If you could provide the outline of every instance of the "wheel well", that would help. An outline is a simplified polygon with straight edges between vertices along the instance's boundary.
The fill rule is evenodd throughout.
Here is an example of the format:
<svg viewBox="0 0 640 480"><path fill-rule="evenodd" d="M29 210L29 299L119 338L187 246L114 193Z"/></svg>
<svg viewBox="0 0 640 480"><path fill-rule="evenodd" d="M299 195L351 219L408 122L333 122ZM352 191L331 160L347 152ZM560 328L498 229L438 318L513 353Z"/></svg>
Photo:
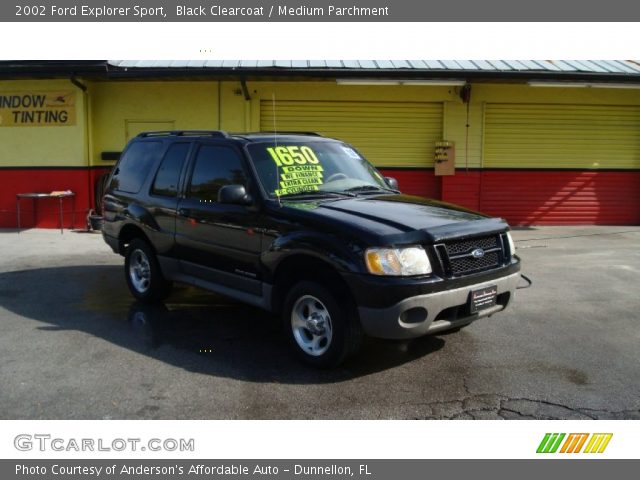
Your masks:
<svg viewBox="0 0 640 480"><path fill-rule="evenodd" d="M127 245L135 238L140 238L146 241L150 246L151 244L148 238L142 230L138 227L134 225L128 224L123 227L120 233L119 238L119 254L124 255Z"/></svg>
<svg viewBox="0 0 640 480"><path fill-rule="evenodd" d="M307 255L293 255L280 263L277 268L274 275L274 287L272 299L272 307L275 312L280 312L286 295L292 285L300 281L307 280L318 282L330 290L339 298L346 301L353 301L349 287L335 268L328 263L315 257Z"/></svg>

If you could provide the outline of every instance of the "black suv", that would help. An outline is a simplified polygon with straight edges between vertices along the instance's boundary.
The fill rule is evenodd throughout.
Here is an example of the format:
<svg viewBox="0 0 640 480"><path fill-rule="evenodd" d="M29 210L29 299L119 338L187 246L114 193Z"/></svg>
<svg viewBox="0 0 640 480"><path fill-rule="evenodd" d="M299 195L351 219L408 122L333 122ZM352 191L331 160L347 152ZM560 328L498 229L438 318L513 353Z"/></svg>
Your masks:
<svg viewBox="0 0 640 480"><path fill-rule="evenodd" d="M105 192L103 237L114 251L125 256L125 278L134 297L143 302L160 302L168 295L173 281L199 286L279 314L289 343L302 359L318 366L335 366L357 350L364 334L383 338L405 339L462 327L477 319L503 310L513 298L521 267L506 223L450 204L399 193L396 180L384 177L349 144L310 133L261 133L233 135L218 131L173 131L143 133L130 141L112 173Z"/></svg>

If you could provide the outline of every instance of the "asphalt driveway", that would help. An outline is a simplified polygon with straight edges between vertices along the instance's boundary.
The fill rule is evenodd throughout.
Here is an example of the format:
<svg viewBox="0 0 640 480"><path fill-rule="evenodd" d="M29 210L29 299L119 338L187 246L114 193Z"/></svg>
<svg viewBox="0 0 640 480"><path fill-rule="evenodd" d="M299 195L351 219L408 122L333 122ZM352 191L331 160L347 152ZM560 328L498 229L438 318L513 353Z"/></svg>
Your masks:
<svg viewBox="0 0 640 480"><path fill-rule="evenodd" d="M151 308L135 303L125 287L121 257L111 253L98 234L50 230L0 231L0 380L0 419L133 419L378 418L613 418L640 419L640 227L539 227L517 230L515 236L525 273L535 281L531 289L519 290L511 310L477 322L459 332L404 342L368 340L361 355L335 371L317 371L296 362L289 354L273 319L263 312L190 287L178 288L163 307Z"/></svg>

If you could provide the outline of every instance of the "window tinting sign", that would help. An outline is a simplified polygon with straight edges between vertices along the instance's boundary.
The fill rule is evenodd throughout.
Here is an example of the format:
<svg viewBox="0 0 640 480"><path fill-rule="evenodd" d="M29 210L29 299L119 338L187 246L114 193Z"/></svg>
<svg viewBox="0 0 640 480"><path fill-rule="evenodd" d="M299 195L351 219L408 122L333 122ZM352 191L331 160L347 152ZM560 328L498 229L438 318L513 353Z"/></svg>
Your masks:
<svg viewBox="0 0 640 480"><path fill-rule="evenodd" d="M75 91L57 91L53 92L33 91L22 91L20 92L8 92L0 93L0 127L13 126L67 126L76 124Z"/></svg>

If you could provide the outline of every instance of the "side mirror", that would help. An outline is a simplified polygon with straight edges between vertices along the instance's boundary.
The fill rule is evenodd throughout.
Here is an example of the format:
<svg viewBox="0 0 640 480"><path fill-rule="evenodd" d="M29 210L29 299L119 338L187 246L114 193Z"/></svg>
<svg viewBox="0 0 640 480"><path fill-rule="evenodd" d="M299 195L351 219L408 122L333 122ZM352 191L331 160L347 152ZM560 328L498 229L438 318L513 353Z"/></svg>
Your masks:
<svg viewBox="0 0 640 480"><path fill-rule="evenodd" d="M252 203L252 198L246 191L245 186L237 184L232 185L226 185L220 188L218 195L218 202L225 204L248 205Z"/></svg>
<svg viewBox="0 0 640 480"><path fill-rule="evenodd" d="M395 190L398 190L398 180L392 177L384 177L385 179L386 184L391 188Z"/></svg>

